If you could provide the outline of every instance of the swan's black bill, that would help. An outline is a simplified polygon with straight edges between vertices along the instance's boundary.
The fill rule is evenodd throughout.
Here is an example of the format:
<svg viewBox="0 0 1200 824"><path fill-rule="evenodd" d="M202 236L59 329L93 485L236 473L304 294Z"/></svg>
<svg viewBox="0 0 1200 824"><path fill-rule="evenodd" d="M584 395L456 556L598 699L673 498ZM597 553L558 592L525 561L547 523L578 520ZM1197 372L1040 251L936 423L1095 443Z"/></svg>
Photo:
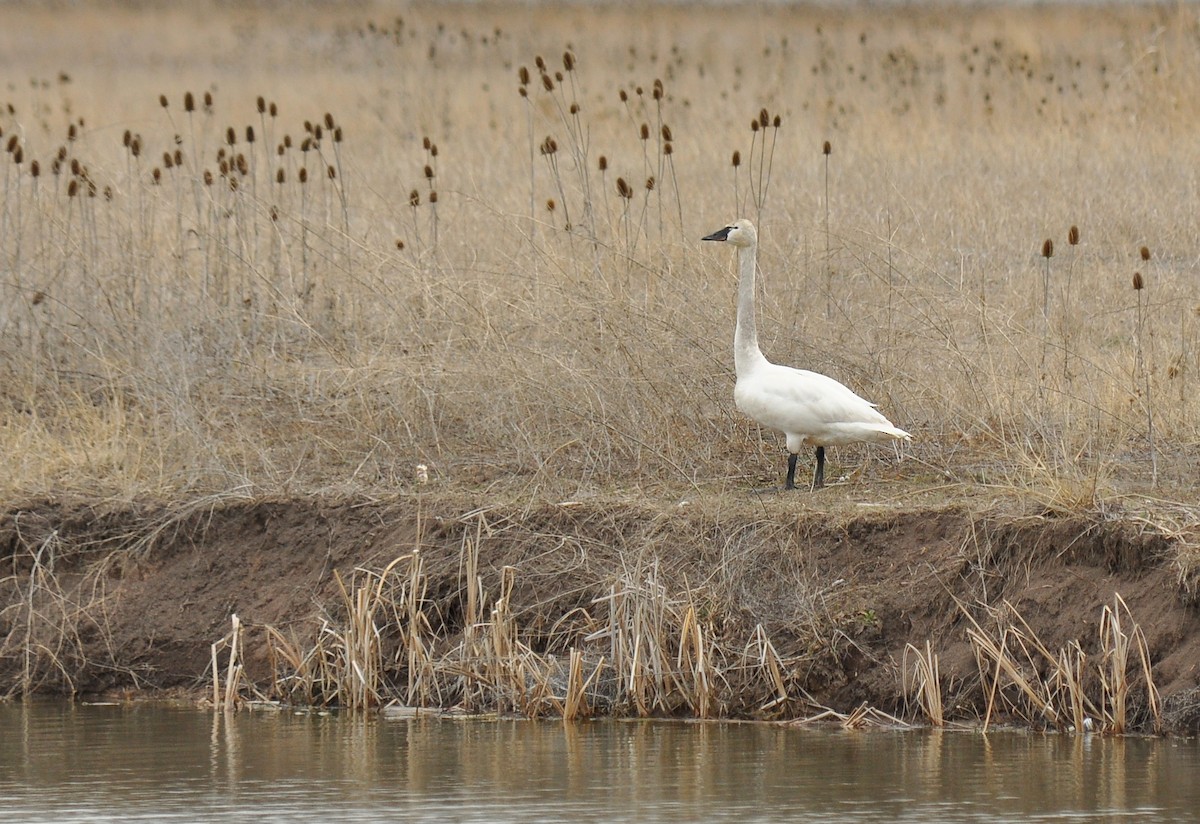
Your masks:
<svg viewBox="0 0 1200 824"><path fill-rule="evenodd" d="M705 241L726 241L729 233L735 227L731 226L727 226L701 239Z"/></svg>

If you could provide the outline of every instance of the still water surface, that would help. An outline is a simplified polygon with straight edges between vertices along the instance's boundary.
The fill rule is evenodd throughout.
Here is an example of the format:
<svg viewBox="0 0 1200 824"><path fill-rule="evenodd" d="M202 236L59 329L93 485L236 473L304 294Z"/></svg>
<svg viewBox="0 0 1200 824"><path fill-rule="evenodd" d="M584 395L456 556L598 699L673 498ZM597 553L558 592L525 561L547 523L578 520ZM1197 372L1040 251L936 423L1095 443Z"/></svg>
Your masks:
<svg viewBox="0 0 1200 824"><path fill-rule="evenodd" d="M575 724L508 720L386 719L278 712L245 712L229 715L156 705L0 704L0 821L83 821L739 821L864 822L887 821L991 822L1128 820L1195 821L1200 813L1200 743L1189 741L969 732L828 731L750 724L696 724L610 721Z"/></svg>

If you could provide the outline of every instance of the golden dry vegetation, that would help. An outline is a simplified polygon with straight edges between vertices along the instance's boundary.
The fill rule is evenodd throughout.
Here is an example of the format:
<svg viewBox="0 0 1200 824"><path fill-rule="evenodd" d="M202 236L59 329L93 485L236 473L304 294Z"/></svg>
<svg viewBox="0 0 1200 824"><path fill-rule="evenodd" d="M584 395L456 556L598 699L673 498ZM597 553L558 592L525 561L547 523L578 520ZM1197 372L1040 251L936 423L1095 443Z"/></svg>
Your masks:
<svg viewBox="0 0 1200 824"><path fill-rule="evenodd" d="M742 214L760 223L763 347L773 359L830 373L868 397L916 437L910 448L839 449L831 459L857 499L900 503L913 495L1022 495L1063 510L1151 500L1183 523L1197 465L1200 303L1197 293L1200 31L1194 6L872 9L571 6L566 8L487 4L329 7L5 9L0 35L0 166L0 492L8 501L74 491L115 501L325 493L375 496L411 487L425 464L431 485L520 497L741 492L782 475L782 442L732 408L733 255L698 238Z"/></svg>

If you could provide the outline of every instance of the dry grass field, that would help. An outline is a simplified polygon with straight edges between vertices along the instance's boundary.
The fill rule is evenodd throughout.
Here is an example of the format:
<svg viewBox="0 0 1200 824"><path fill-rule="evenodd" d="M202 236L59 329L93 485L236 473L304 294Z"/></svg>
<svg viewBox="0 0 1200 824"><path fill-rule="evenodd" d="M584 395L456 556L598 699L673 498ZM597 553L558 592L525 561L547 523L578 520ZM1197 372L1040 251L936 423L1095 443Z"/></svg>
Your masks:
<svg viewBox="0 0 1200 824"><path fill-rule="evenodd" d="M1200 10L1191 5L853 8L484 4L344 4L0 6L0 500L0 546L11 549L1 650L12 691L78 681L69 662L137 679L156 642L193 675L236 610L258 621L260 671L290 654L295 675L331 645L350 651L353 626L368 647L385 591L404 591L386 607L412 637L391 641L454 679L505 647L511 662L557 650L576 699L585 693L581 639L638 632L653 614L665 665L689 660L689 712L794 712L797 684L845 708L889 694L922 637L955 638L949 680L978 699L985 644L963 638L959 596L1011 630L1010 598L1058 644L1093 633L1097 613L1156 620L1149 647L1168 684L1195 695L1194 623L1200 387ZM831 449L828 490L766 497L749 491L783 479L783 438L751 423L733 407L734 252L699 239L741 215L759 224L760 342L772 360L825 372L851 386L915 436L911 445ZM273 629L313 603L336 604L308 640ZM68 544L83 571L94 548L122 549L77 581L53 577ZM186 583L197 596L186 613L160 595ZM407 696L433 700L409 658ZM521 683L522 663L477 683ZM124 578L155 547L163 558ZM988 520L998 510L1018 516L1017 527ZM417 631L445 620L439 641ZM307 700L323 695L310 668Z"/></svg>
<svg viewBox="0 0 1200 824"><path fill-rule="evenodd" d="M824 371L852 386L917 436L900 461L889 449L835 451L838 473L864 472L861 494L889 496L937 485L1010 488L1069 506L1127 493L1189 499L1198 437L1197 193L1200 36L1194 7L852 10L500 5L379 7L170 11L136 7L41 11L6 5L0 39L4 145L0 234L0 491L7 500L71 490L123 500L221 494L382 493L412 484L420 463L435 484L556 497L653 489L741 490L782 475L782 440L743 419L732 407L732 250L699 243L699 236L743 214L760 223L763 347L774 360Z"/></svg>

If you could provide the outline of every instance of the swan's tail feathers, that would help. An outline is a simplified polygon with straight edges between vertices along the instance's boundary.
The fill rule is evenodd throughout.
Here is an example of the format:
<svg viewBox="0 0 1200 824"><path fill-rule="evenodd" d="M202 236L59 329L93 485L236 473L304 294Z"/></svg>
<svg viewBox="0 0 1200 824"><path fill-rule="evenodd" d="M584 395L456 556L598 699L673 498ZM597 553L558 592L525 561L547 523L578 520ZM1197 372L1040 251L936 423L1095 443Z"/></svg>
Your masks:
<svg viewBox="0 0 1200 824"><path fill-rule="evenodd" d="M880 427L880 433L897 440L911 441L912 437L910 433L904 430L889 425L889 426Z"/></svg>

